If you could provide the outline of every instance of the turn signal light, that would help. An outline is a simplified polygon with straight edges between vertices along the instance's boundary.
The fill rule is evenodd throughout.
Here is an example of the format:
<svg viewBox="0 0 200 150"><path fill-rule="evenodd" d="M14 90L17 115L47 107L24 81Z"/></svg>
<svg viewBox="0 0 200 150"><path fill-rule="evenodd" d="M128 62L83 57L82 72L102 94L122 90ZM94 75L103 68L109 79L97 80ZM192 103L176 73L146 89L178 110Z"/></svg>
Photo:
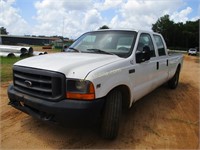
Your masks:
<svg viewBox="0 0 200 150"><path fill-rule="evenodd" d="M68 99L74 99L87 100L91 100L95 99L95 97L94 93L89 94L85 94L75 93L67 92L66 95Z"/></svg>

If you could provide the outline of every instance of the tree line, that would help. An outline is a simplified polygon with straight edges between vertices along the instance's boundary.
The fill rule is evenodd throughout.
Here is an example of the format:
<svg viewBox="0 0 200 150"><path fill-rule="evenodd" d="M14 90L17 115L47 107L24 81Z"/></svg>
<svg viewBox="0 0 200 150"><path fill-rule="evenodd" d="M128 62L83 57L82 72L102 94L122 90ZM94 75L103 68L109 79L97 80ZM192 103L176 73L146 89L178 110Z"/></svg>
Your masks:
<svg viewBox="0 0 200 150"><path fill-rule="evenodd" d="M164 16L159 18L154 25L153 23L152 26L152 30L155 32L161 33L163 36L169 49L179 49L187 50L190 48L195 48L199 49L199 19L195 21L186 21L186 23L184 23L180 22L176 23L172 20L170 20L169 15L164 15Z"/></svg>

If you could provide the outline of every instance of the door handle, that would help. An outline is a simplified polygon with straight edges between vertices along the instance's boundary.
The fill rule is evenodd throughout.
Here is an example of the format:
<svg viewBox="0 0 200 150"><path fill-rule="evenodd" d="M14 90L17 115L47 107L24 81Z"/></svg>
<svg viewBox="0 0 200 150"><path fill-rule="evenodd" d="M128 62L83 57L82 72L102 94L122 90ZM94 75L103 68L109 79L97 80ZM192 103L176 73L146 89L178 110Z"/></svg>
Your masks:
<svg viewBox="0 0 200 150"><path fill-rule="evenodd" d="M157 70L159 70L159 62L155 63L157 64L156 67L157 65Z"/></svg>
<svg viewBox="0 0 200 150"><path fill-rule="evenodd" d="M169 62L167 58L166 62L167 61L166 65L168 66Z"/></svg>
<svg viewBox="0 0 200 150"><path fill-rule="evenodd" d="M135 69L131 69L130 71L129 69L129 74L134 73L135 73Z"/></svg>

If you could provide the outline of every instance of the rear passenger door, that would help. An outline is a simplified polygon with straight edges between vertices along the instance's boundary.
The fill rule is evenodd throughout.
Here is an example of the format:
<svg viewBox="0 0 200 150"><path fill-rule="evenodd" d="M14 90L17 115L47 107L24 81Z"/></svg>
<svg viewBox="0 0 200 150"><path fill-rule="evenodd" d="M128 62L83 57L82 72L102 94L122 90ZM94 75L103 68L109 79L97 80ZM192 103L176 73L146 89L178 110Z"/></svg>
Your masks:
<svg viewBox="0 0 200 150"><path fill-rule="evenodd" d="M157 49L158 55L157 59L156 60L156 73L157 71L156 79L156 81L157 79L156 84L153 85L153 89L154 88L166 82L168 78L168 65L169 67L168 60L168 55L166 53L166 47L164 41L163 43L163 39L160 35L154 34L153 37L156 49Z"/></svg>

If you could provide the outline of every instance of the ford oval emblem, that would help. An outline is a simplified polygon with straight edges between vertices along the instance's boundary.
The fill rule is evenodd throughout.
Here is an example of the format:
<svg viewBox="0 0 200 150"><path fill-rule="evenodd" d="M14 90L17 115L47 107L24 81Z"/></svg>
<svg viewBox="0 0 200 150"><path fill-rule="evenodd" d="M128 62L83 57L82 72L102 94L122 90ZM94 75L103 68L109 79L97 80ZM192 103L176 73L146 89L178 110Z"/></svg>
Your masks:
<svg viewBox="0 0 200 150"><path fill-rule="evenodd" d="M32 87L32 82L27 80L24 81L24 82L27 87Z"/></svg>

